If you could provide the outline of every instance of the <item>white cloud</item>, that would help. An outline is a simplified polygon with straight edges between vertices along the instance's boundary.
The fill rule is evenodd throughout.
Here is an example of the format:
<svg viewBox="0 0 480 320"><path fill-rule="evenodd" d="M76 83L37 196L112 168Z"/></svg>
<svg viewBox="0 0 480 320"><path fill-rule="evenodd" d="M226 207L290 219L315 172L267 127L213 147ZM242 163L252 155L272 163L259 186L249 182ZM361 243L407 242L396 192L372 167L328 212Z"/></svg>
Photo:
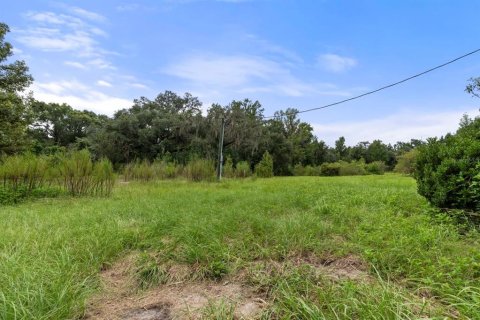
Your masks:
<svg viewBox="0 0 480 320"><path fill-rule="evenodd" d="M38 82L34 83L31 88L36 99L47 102L66 103L77 109L86 109L91 110L97 113L111 115L116 111L123 108L129 108L133 103L128 99L116 96L107 95L88 86L76 81L60 81L58 82L50 82L46 83Z"/></svg>
<svg viewBox="0 0 480 320"><path fill-rule="evenodd" d="M71 61L65 61L64 63L65 65L80 69L84 70L87 69L87 66L79 62Z"/></svg>
<svg viewBox="0 0 480 320"><path fill-rule="evenodd" d="M477 115L478 111L469 109L462 111L453 111L447 112L427 113L408 111L389 115L383 118L361 121L349 121L324 124L313 123L314 132L318 138L325 141L330 145L334 145L334 141L340 136L344 136L348 145L354 145L362 141L372 141L375 139L380 139L386 143L394 143L398 141L408 141L413 138L424 139L435 136L441 136L447 133L456 131L460 118L465 112L471 115Z"/></svg>
<svg viewBox="0 0 480 320"><path fill-rule="evenodd" d="M106 32L100 28L84 21L80 18L65 14L45 11L46 12L36 12L30 11L23 16L30 22L30 26L25 29L21 29L16 31L18 41L28 47L47 52L70 52L72 55L84 57L105 57L106 51L102 49L96 38L108 36Z"/></svg>
<svg viewBox="0 0 480 320"><path fill-rule="evenodd" d="M149 89L149 87L141 83L130 83L130 86L135 88L144 89Z"/></svg>
<svg viewBox="0 0 480 320"><path fill-rule="evenodd" d="M318 65L331 72L338 73L346 71L354 67L359 63L354 58L346 57L334 54L323 54L318 57Z"/></svg>
<svg viewBox="0 0 480 320"><path fill-rule="evenodd" d="M322 83L308 83L301 80L294 76L290 70L291 63L284 63L258 56L244 55L212 55L205 54L201 55L187 57L165 68L164 73L187 81L188 87L198 91L208 90L213 87L225 92L227 90L233 93L242 93L267 92L285 96L300 97L308 94L323 95L344 95L349 93L342 91L335 87L327 87ZM211 95L208 99L212 99Z"/></svg>
<svg viewBox="0 0 480 320"><path fill-rule="evenodd" d="M231 87L245 84L255 79L261 79L265 80L274 76L284 75L288 73L284 70L276 63L259 57L245 56L198 56L187 58L174 65L169 66L165 71L168 74L194 82L199 83L204 83L210 85L215 85Z"/></svg>
<svg viewBox="0 0 480 320"><path fill-rule="evenodd" d="M116 70L116 67L115 67L107 60L103 58L98 58L91 60L87 61L87 63L88 65L97 69L105 69Z"/></svg>
<svg viewBox="0 0 480 320"><path fill-rule="evenodd" d="M102 80L99 80L95 83L99 86L104 87L112 87L112 84L106 81Z"/></svg>
<svg viewBox="0 0 480 320"><path fill-rule="evenodd" d="M66 6L67 10L71 12L71 13L83 18L98 22L105 22L106 18L102 15L91 11L86 10L82 8L71 6Z"/></svg>

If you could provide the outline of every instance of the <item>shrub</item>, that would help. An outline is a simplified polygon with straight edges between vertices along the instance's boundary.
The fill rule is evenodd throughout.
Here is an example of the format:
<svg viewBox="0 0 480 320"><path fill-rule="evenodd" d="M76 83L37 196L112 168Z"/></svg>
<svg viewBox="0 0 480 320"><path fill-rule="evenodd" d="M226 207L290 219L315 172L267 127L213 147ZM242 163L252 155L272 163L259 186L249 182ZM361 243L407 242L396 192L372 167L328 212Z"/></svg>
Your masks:
<svg viewBox="0 0 480 320"><path fill-rule="evenodd" d="M94 164L93 175L93 181L91 193L96 195L100 195L107 196L111 194L115 181L115 176L112 164L108 159L104 158Z"/></svg>
<svg viewBox="0 0 480 320"><path fill-rule="evenodd" d="M251 171L250 164L246 161L240 161L242 162L238 162L235 169L235 177L242 178L248 177L251 176L252 172Z"/></svg>
<svg viewBox="0 0 480 320"><path fill-rule="evenodd" d="M464 121L454 135L448 135L440 139L429 139L426 144L419 147L415 164L415 177L417 181L418 191L421 195L425 196L427 200L436 206L449 209L464 209L478 211L480 208L480 117L474 120Z"/></svg>
<svg viewBox="0 0 480 320"><path fill-rule="evenodd" d="M169 162L171 163L166 163L165 168L164 166L163 177L166 179L171 179L176 178L182 175L184 171L184 167L180 165L175 164L177 163Z"/></svg>
<svg viewBox="0 0 480 320"><path fill-rule="evenodd" d="M338 176L340 172L340 167L341 167L340 163L336 162L334 163L323 163L320 167L320 171L321 175L326 176Z"/></svg>
<svg viewBox="0 0 480 320"><path fill-rule="evenodd" d="M235 175L232 158L229 156L227 156L225 163L223 166L223 176L229 178L234 178L235 176Z"/></svg>
<svg viewBox="0 0 480 320"><path fill-rule="evenodd" d="M21 187L28 193L35 189L43 186L44 184L50 167L49 162L49 158L45 156L36 156L32 154L26 154L24 155L18 155L5 158L3 163L0 167L0 175L3 181L3 186L8 188L17 189Z"/></svg>
<svg viewBox="0 0 480 320"><path fill-rule="evenodd" d="M59 171L65 189L69 194L74 196L89 195L110 195L115 179L113 171L113 167L109 160L103 159L95 165L92 161L90 154L87 150L83 150L73 152L68 155L64 156L59 165Z"/></svg>
<svg viewBox="0 0 480 320"><path fill-rule="evenodd" d="M274 173L273 172L273 160L270 154L269 154L267 150L263 155L261 161L257 164L255 168L255 172L258 177L268 178L269 177L273 177Z"/></svg>
<svg viewBox="0 0 480 320"><path fill-rule="evenodd" d="M43 187L28 191L26 187L21 186L16 189L0 187L0 205L11 205L19 203L29 198L51 198L56 197L62 193L58 187Z"/></svg>
<svg viewBox="0 0 480 320"><path fill-rule="evenodd" d="M155 176L155 171L153 167L147 159L142 161L137 161L127 164L124 169L123 174L125 180L133 180L148 181L152 180Z"/></svg>
<svg viewBox="0 0 480 320"><path fill-rule="evenodd" d="M310 165L304 166L300 165L302 164L298 164L294 166L293 170L293 174L296 176L319 176L320 174L320 167L315 167Z"/></svg>
<svg viewBox="0 0 480 320"><path fill-rule="evenodd" d="M365 168L368 173L371 174L381 175L385 173L386 169L386 164L382 161L375 161L365 165Z"/></svg>
<svg viewBox="0 0 480 320"><path fill-rule="evenodd" d="M194 159L188 163L185 169L187 178L192 181L212 181L215 177L215 166L212 160L198 159Z"/></svg>
<svg viewBox="0 0 480 320"><path fill-rule="evenodd" d="M365 164L362 162L358 162L354 161L350 162L341 161L339 162L338 162L340 166L338 175L343 176L363 175L367 174L367 172L365 168Z"/></svg>
<svg viewBox="0 0 480 320"><path fill-rule="evenodd" d="M296 164L293 169L293 174L296 176L304 176L305 170L305 168L300 164Z"/></svg>
<svg viewBox="0 0 480 320"><path fill-rule="evenodd" d="M415 170L415 165L418 152L418 150L417 149L413 149L397 157L398 161L394 169L394 172L403 174L408 175L413 175Z"/></svg>

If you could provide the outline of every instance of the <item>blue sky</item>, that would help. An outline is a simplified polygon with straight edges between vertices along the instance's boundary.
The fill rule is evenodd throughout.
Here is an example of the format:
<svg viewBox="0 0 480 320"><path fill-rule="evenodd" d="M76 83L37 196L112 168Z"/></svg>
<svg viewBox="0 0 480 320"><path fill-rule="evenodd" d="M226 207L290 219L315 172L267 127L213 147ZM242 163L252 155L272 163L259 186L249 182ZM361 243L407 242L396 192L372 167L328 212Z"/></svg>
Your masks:
<svg viewBox="0 0 480 320"><path fill-rule="evenodd" d="M50 102L66 102L76 108L112 115L114 111L131 105L133 99L143 96L153 98L160 92L171 90L181 94L187 91L200 98L206 110L214 102L225 104L235 99L248 98L262 102L267 117L277 110L294 107L300 110L319 106L347 98L401 79L444 62L480 47L478 31L479 1L404 1L253 0L160 0L156 1L56 1L12 1L4 5L0 18L10 26L12 32L6 37L15 47L14 58L26 60L35 79L32 89L38 99ZM330 144L342 134L349 145L377 138L390 142L441 135L456 129L461 114L477 115L480 101L463 92L469 78L480 75L480 53L405 84L377 94L331 108L304 114L300 117L313 125L316 136Z"/></svg>

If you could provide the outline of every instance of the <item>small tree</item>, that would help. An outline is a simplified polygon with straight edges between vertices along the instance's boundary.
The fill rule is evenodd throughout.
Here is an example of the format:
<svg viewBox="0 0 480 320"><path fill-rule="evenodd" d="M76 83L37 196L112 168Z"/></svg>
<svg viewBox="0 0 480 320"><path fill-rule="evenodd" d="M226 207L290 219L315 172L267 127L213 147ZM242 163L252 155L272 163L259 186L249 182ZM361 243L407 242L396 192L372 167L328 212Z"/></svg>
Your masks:
<svg viewBox="0 0 480 320"><path fill-rule="evenodd" d="M403 154L398 157L398 161L394 169L395 172L398 173L409 175L413 175L415 170L415 164L418 151L419 150L413 149Z"/></svg>
<svg viewBox="0 0 480 320"><path fill-rule="evenodd" d="M273 172L273 160L270 154L269 154L267 150L263 155L262 160L257 164L255 168L255 172L258 177L265 177L263 178L273 177L274 173Z"/></svg>

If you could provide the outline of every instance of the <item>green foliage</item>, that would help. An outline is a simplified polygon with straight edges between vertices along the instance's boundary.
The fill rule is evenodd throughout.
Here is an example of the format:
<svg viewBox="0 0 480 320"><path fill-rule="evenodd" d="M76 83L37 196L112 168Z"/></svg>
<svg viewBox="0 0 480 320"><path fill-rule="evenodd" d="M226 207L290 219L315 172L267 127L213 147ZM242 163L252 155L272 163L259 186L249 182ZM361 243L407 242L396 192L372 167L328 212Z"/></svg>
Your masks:
<svg viewBox="0 0 480 320"><path fill-rule="evenodd" d="M340 171L341 165L340 163L323 163L320 167L320 172L322 176L338 176L340 175Z"/></svg>
<svg viewBox="0 0 480 320"><path fill-rule="evenodd" d="M419 193L427 198L431 203L440 208L457 209L464 209L472 211L480 211L480 141L479 137L480 127L480 117L473 120L464 117L456 133L440 139L429 139L426 144L418 148L418 154L416 159L415 176L417 180Z"/></svg>
<svg viewBox="0 0 480 320"><path fill-rule="evenodd" d="M227 275L229 271L227 263L223 261L219 260L214 260L216 261L209 262L204 271L206 277L214 280L218 280L222 279L225 275Z"/></svg>
<svg viewBox="0 0 480 320"><path fill-rule="evenodd" d="M305 166L305 167L300 164L296 164L293 170L294 175L297 176L317 176L321 175L320 167L314 167L310 165Z"/></svg>
<svg viewBox="0 0 480 320"><path fill-rule="evenodd" d="M411 150L397 157L397 163L394 169L394 172L403 174L408 175L413 175L415 171L416 161L418 150L414 149Z"/></svg>
<svg viewBox="0 0 480 320"><path fill-rule="evenodd" d="M308 165L304 167L299 164L294 167L294 175L299 176L350 176L372 174L382 174L386 171L386 166L382 161L377 161L367 164L366 165L363 159L359 161L341 161L330 163L324 163L321 165L316 167L308 166Z"/></svg>
<svg viewBox="0 0 480 320"><path fill-rule="evenodd" d="M235 177L241 178L245 178L251 176L252 174L251 168L249 163L245 161L241 161L236 164L235 173Z"/></svg>
<svg viewBox="0 0 480 320"><path fill-rule="evenodd" d="M227 156L226 160L223 166L223 176L227 178L231 178L235 177L235 171L233 165L233 161L231 157L232 156Z"/></svg>
<svg viewBox="0 0 480 320"><path fill-rule="evenodd" d="M113 189L116 179L112 164L107 158L103 158L98 161L94 163L92 175L93 175L92 188L91 193L95 195L108 196L110 195Z"/></svg>
<svg viewBox="0 0 480 320"><path fill-rule="evenodd" d="M476 77L478 78L472 78L471 77L470 82L466 87L465 91L473 96L478 97L480 98L480 77Z"/></svg>
<svg viewBox="0 0 480 320"><path fill-rule="evenodd" d="M46 156L44 155L38 156L31 154L18 155L5 157L0 164L1 194L1 203L5 204L16 203L29 197L34 198L55 196L59 194L61 186L68 193L72 195L98 195L107 196L111 194L115 180L112 164L108 159L102 159L93 163L88 152L84 150L73 152L67 155Z"/></svg>
<svg viewBox="0 0 480 320"><path fill-rule="evenodd" d="M273 172L273 160L270 154L269 154L267 150L263 155L262 159L255 167L255 172L256 176L260 177L265 178L273 177L274 173Z"/></svg>
<svg viewBox="0 0 480 320"><path fill-rule="evenodd" d="M387 168L385 162L381 161L375 161L365 165L365 168L368 173L373 174L380 175L384 174Z"/></svg>
<svg viewBox="0 0 480 320"><path fill-rule="evenodd" d="M62 193L61 189L55 186L45 186L29 191L25 186L21 186L15 189L0 186L0 205L15 205L25 201L29 199L54 198L60 196Z"/></svg>
<svg viewBox="0 0 480 320"><path fill-rule="evenodd" d="M115 180L115 176L113 172L113 167L109 161L103 158L100 162L93 164L90 153L86 150L85 150L71 152L70 154L63 156L60 160L59 167L60 177L62 180L65 190L72 196L94 195L100 195L107 196L111 193Z"/></svg>
<svg viewBox="0 0 480 320"><path fill-rule="evenodd" d="M210 181L214 180L215 176L215 167L214 162L210 160L200 159L194 159L188 163L185 169L186 176L189 180L197 182L202 181Z"/></svg>
<svg viewBox="0 0 480 320"><path fill-rule="evenodd" d="M368 166L369 165L365 166L365 163L362 161L354 161L350 162L340 161L339 164L340 164L339 175L342 176L346 176L363 175L367 174ZM370 173L374 173L369 171L368 171Z"/></svg>
<svg viewBox="0 0 480 320"><path fill-rule="evenodd" d="M3 182L3 186L15 190L19 188L23 188L28 193L37 188L40 188L44 186L48 179L52 179L51 159L45 156L40 156L38 157L32 154L26 154L24 155L18 155L6 157L0 167L0 176Z"/></svg>
<svg viewBox="0 0 480 320"><path fill-rule="evenodd" d="M145 252L143 252L139 257L136 263L136 267L134 272L136 277L137 283L140 289L147 289L153 286L165 283L168 279L168 274L166 270L162 267L154 256Z"/></svg>
<svg viewBox="0 0 480 320"><path fill-rule="evenodd" d="M26 132L29 121L29 113L28 98L21 98L20 93L28 87L33 80L24 61L15 61L7 64L7 60L13 55L12 46L9 42L5 42L5 35L10 31L8 26L4 23L0 23L0 153L13 154L21 151L25 149L28 143Z"/></svg>
<svg viewBox="0 0 480 320"><path fill-rule="evenodd" d="M142 161L137 161L127 164L124 168L123 172L124 180L127 181L132 180L149 181L155 178L156 174L161 170L158 165L156 169L147 159Z"/></svg>

